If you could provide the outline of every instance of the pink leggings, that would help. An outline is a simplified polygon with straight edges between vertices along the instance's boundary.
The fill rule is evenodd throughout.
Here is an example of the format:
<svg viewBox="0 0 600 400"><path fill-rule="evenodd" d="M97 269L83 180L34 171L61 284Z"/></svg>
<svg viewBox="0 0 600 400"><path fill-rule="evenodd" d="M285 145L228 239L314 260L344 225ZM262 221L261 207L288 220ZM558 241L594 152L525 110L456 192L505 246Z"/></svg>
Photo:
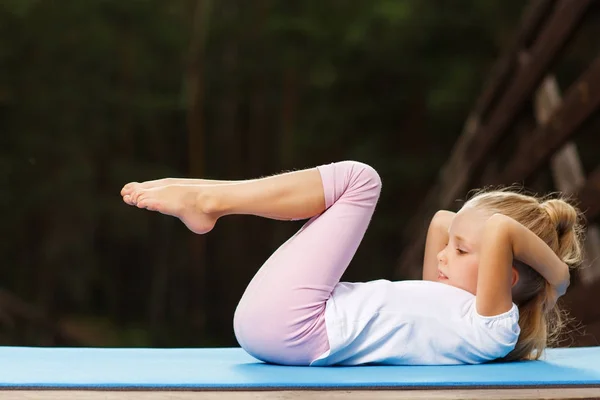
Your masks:
<svg viewBox="0 0 600 400"><path fill-rule="evenodd" d="M376 171L368 165L352 161L344 161L318 167L322 180L327 210L311 219L267 260L250 282L237 307L234 318L235 335L240 345L251 355L260 360L271 363L290 365L307 365L330 349L325 322L325 311L326 303L354 255L368 227L381 191L381 180Z"/></svg>

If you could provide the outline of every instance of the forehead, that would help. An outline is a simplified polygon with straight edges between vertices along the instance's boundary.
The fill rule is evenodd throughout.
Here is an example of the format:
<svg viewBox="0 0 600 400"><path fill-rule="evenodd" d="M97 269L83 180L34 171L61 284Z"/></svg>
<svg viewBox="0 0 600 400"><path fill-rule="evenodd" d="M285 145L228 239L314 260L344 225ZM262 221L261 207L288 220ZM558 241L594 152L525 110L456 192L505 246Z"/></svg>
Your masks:
<svg viewBox="0 0 600 400"><path fill-rule="evenodd" d="M465 206L457 213L450 226L450 233L461 236L472 241L476 241L480 237L485 223L491 214L491 213L486 210L469 206Z"/></svg>

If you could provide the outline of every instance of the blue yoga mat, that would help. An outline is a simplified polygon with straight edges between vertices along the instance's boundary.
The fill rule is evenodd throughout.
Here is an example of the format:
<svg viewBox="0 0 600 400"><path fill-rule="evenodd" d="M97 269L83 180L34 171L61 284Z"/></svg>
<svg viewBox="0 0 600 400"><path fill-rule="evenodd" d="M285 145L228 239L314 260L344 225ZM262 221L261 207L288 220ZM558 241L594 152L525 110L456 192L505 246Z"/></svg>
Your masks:
<svg viewBox="0 0 600 400"><path fill-rule="evenodd" d="M451 366L371 366L349 367L289 367L265 364L253 358L239 348L189 349L39 348L25 347L0 347L0 388L81 388L212 389L327 388L397 388L484 387L595 386L600 385L600 347L561 349L549 349L545 360L481 365Z"/></svg>

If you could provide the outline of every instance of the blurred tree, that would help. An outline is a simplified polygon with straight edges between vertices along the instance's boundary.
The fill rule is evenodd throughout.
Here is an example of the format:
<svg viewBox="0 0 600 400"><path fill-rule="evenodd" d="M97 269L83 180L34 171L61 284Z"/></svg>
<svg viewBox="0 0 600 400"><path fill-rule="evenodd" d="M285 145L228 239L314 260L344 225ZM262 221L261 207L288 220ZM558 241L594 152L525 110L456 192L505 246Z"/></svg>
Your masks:
<svg viewBox="0 0 600 400"><path fill-rule="evenodd" d="M197 0L74 1L6 0L0 4L0 183L0 216L5 240L0 243L0 282L7 289L90 345L164 346L235 345L231 324L235 304L260 264L302 223L285 223L242 217L225 218L206 238L193 237L176 219L123 206L118 192L124 183L170 176L191 176L218 179L246 179L351 158L373 164L385 180L382 198L372 225L345 279L360 280L388 277L399 253L400 228L443 164L489 69L517 23L523 5L519 2L375 0L371 1ZM49 328L28 328L24 324L4 327L3 341L18 344L57 343Z"/></svg>
<svg viewBox="0 0 600 400"><path fill-rule="evenodd" d="M194 177L203 177L206 173L206 145L204 123L205 78L204 73L206 61L206 48L208 40L212 4L212 0L197 0L194 5L191 35L188 53L188 63L186 71L187 110L188 130L188 153L189 176ZM204 236L191 235L189 239L190 251L190 274L192 278L189 286L191 293L201 293L206 291L206 271L207 267L206 246L206 241ZM206 321L206 314L207 296L200 295L191 300L192 306L192 316L191 321L195 321L195 325L199 330L204 330ZM163 266L166 272L169 266L167 262Z"/></svg>

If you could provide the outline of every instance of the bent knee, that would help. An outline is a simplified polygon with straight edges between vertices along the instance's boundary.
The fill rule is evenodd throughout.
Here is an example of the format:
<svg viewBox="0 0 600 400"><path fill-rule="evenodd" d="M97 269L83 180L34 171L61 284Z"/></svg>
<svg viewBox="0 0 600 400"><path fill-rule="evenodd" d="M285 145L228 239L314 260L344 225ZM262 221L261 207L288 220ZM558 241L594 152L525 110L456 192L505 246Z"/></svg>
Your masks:
<svg viewBox="0 0 600 400"><path fill-rule="evenodd" d="M340 163L350 169L350 173L349 190L351 191L368 193L378 198L380 194L382 186L382 180L376 169L368 164L357 161L344 161Z"/></svg>
<svg viewBox="0 0 600 400"><path fill-rule="evenodd" d="M266 362L287 365L307 365L329 348L324 320L324 315L308 318L300 324L293 324L289 317L273 310L253 309L249 307L238 307L234 315L234 332L237 340L241 347L253 357Z"/></svg>
<svg viewBox="0 0 600 400"><path fill-rule="evenodd" d="M280 330L278 326L274 324L270 324L262 318L256 319L256 315L252 315L245 310L244 311L236 312L234 316L234 331L237 341L244 350L253 357L257 359L265 362L281 364L287 364L285 347L282 343L282 339Z"/></svg>

